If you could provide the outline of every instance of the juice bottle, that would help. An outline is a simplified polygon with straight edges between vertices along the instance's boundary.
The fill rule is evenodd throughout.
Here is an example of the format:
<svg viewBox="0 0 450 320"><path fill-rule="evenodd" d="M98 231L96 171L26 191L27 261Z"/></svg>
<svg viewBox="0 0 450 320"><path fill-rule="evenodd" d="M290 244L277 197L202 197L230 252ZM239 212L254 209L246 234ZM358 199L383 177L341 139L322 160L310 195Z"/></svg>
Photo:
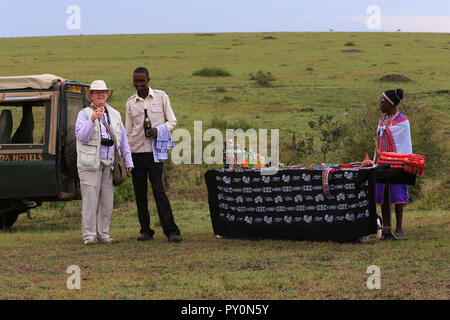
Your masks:
<svg viewBox="0 0 450 320"><path fill-rule="evenodd" d="M243 166L244 168L248 168L249 156L249 155L245 148L244 147L242 151L243 161Z"/></svg>
<svg viewBox="0 0 450 320"><path fill-rule="evenodd" d="M265 164L265 160L264 156L259 156L258 159L258 163L260 168L264 168Z"/></svg>

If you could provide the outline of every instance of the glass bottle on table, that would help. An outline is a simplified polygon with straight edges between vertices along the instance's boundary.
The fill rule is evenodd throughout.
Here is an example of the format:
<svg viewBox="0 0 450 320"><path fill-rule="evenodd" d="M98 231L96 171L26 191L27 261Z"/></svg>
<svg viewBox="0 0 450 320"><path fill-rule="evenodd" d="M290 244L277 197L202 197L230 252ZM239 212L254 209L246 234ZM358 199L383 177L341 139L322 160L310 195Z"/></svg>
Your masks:
<svg viewBox="0 0 450 320"><path fill-rule="evenodd" d="M243 151L243 167L245 168L249 168L249 154L244 146Z"/></svg>
<svg viewBox="0 0 450 320"><path fill-rule="evenodd" d="M150 131L152 127L151 122L148 116L147 109L144 109L145 114L144 117L144 124L143 122L145 136L148 137L150 137Z"/></svg>
<svg viewBox="0 0 450 320"><path fill-rule="evenodd" d="M243 167L244 161L244 153L242 149L241 151L241 147L239 141L240 140L237 140L236 151L236 167L241 168Z"/></svg>
<svg viewBox="0 0 450 320"><path fill-rule="evenodd" d="M234 144L232 139L230 139L228 145L228 146L226 149L226 167L230 168L234 168L233 167L235 163Z"/></svg>
<svg viewBox="0 0 450 320"><path fill-rule="evenodd" d="M248 155L248 166L249 168L253 168L257 166L257 156L256 152L253 152L251 148Z"/></svg>
<svg viewBox="0 0 450 320"><path fill-rule="evenodd" d="M224 142L223 149L223 160L224 168L227 168L228 167L227 162L226 150L227 146L226 142Z"/></svg>

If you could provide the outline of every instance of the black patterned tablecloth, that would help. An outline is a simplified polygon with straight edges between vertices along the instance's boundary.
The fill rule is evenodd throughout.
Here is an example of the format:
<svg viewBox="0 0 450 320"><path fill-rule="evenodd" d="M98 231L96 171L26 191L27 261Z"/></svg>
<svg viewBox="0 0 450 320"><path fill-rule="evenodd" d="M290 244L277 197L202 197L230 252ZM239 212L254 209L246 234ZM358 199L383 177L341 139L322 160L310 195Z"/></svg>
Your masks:
<svg viewBox="0 0 450 320"><path fill-rule="evenodd" d="M208 192L209 206L214 235L233 238L262 239L281 239L331 241L353 241L362 236L377 233L375 194L375 169L342 170L329 173L330 195L323 193L322 170L279 170L275 175L263 175L260 170L209 170L205 175Z"/></svg>

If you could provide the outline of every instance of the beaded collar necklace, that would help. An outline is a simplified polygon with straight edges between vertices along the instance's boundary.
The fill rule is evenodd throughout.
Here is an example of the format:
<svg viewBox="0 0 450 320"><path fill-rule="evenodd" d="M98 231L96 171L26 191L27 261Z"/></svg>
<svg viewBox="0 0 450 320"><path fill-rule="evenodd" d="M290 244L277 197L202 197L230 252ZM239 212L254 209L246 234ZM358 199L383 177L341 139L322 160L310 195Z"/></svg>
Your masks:
<svg viewBox="0 0 450 320"><path fill-rule="evenodd" d="M390 125L393 121L399 114L398 110L394 115L389 116L386 114L383 119L382 122L384 126Z"/></svg>

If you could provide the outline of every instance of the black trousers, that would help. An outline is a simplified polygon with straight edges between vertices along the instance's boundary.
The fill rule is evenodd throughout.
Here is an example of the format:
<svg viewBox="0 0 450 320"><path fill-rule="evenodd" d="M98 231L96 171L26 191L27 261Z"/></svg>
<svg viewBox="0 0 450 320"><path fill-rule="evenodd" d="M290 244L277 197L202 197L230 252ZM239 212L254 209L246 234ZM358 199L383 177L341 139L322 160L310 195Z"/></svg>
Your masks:
<svg viewBox="0 0 450 320"><path fill-rule="evenodd" d="M150 214L148 210L148 188L147 179L149 179L152 187L154 197L156 204L159 217L164 233L168 238L171 233L179 234L180 233L179 229L175 223L169 200L164 190L162 179L163 169L163 162L155 163L154 160L153 153L147 153L132 153L134 168L132 171L132 179L135 195L139 220L141 228L140 233L147 233L153 236L154 232L150 227Z"/></svg>

